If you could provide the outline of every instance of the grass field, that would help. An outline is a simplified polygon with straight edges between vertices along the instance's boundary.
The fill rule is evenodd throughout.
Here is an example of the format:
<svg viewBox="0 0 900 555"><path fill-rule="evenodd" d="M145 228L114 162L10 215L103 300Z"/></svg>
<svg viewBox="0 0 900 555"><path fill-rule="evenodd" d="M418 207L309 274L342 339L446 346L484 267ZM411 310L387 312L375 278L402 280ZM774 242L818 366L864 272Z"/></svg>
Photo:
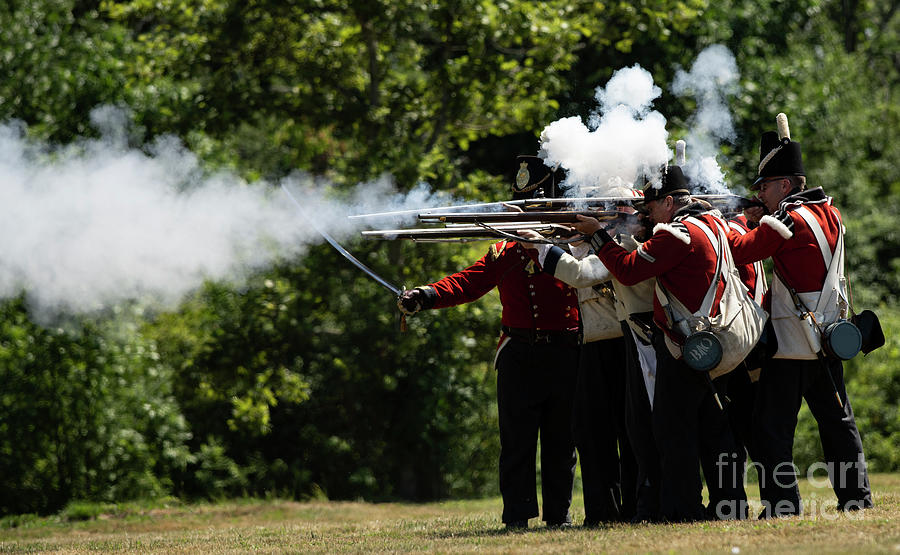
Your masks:
<svg viewBox="0 0 900 555"><path fill-rule="evenodd" d="M207 504L182 505L176 501L141 504L104 505L74 504L57 516L42 518L27 515L0 519L0 553L27 552L79 553L100 552L216 553L470 551L493 552L648 552L693 551L727 553L765 551L818 553L853 552L900 552L900 474L872 475L877 508L849 515L836 513L832 490L801 482L807 515L771 521L717 522L673 525L612 525L605 528L549 530L536 518L527 532L505 533L499 519L501 504L499 498L421 504L263 500L241 500ZM578 523L582 519L581 498L577 495L572 509ZM756 486L749 485L748 494L755 498Z"/></svg>

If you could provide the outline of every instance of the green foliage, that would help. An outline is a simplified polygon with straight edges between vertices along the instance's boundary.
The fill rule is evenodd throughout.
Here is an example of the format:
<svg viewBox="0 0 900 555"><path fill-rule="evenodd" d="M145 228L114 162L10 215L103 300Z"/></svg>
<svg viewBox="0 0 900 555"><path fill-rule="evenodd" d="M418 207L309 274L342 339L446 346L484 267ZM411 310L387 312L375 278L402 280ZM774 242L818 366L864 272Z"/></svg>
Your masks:
<svg viewBox="0 0 900 555"><path fill-rule="evenodd" d="M0 513L39 512L58 509L72 498L106 500L159 496L172 489L174 478L192 459L184 444L190 435L184 419L171 394L171 374L167 366L161 364L155 346L136 332L135 324L124 317L98 322L84 321L70 324L71 329L47 328L30 321L22 301L10 301L0 307L0 383L4 383L0 398Z"/></svg>
<svg viewBox="0 0 900 555"><path fill-rule="evenodd" d="M900 356L900 314L895 310L883 310L878 310L887 341L885 346L865 356L858 356L845 365L848 382L848 392L862 437L869 466L875 472L900 468L900 452L896 449L900 442L900 408L897 401L900 397L900 367L896 364Z"/></svg>
<svg viewBox="0 0 900 555"><path fill-rule="evenodd" d="M758 137L782 110L790 116L793 137L802 143L810 182L833 194L847 224L848 268L857 309L878 307L888 332L889 346L846 365L848 387L873 470L898 470L897 343L900 240L893 223L900 187L893 161L900 159L896 6L873 1L643 0L630 2L449 0L432 2L351 0L12 0L0 8L0 119L22 119L33 136L67 142L91 133L88 111L101 104L127 105L137 124L132 143L170 132L184 140L210 167L227 167L251 179L279 177L299 168L344 187L390 172L402 191L424 181L436 189L470 199L506 199L513 155L536 150L540 128L561 116L590 114L595 89L620 67L641 63L662 87L705 46L723 42L736 54L742 91L730 104L739 135L720 157L734 186L743 186L755 175ZM91 503L68 505L71 515L88 514L101 503L143 496L217 497L247 494L342 498L419 499L482 494L496 489L497 434L492 361L500 306L495 293L471 305L414 316L405 335L397 331L394 298L325 246L252 277L246 284L208 283L173 313L136 315L122 306L110 317L82 318L63 329L34 322L20 299L0 304L0 514L56 511L78 498ZM414 287L458 270L481 256L485 247L386 244L347 245L379 273ZM802 465L821 458L814 422L802 411L795 457ZM694 108L693 102L662 95L657 104L677 136Z"/></svg>
<svg viewBox="0 0 900 555"><path fill-rule="evenodd" d="M229 493L245 491L248 482L245 470L227 455L225 447L215 438L210 438L207 442L200 446L196 459L196 468L192 474L192 481L196 483L196 492L202 492L202 495L213 498L223 498Z"/></svg>
<svg viewBox="0 0 900 555"><path fill-rule="evenodd" d="M109 24L96 10L97 2L70 0L9 0L0 11L0 71L0 119L16 118L27 123L35 133L61 141L67 141L93 133L87 117L91 109L101 104L128 103L125 70L132 60L131 43L125 29Z"/></svg>
<svg viewBox="0 0 900 555"><path fill-rule="evenodd" d="M497 323L496 298L483 301L495 310L457 310L411 317L408 334L398 333L393 299L330 249L320 248L310 252L301 265L254 278L240 293L212 283L177 314L162 315L149 331L161 346L161 356L178 368L176 386L182 406L194 429L204 429L216 437L197 457L209 461L195 484L187 484L188 491L201 495L213 491L232 495L273 491L302 496L316 487L330 497L344 498L353 496L425 498L482 492L492 487L496 451L492 372L489 367ZM377 269L389 270L387 248L371 252L366 262ZM434 252L432 271L456 269ZM326 275L316 268L332 268ZM246 479L236 473L238 467L245 473Z"/></svg>
<svg viewBox="0 0 900 555"><path fill-rule="evenodd" d="M40 519L39 515L32 513L23 513L25 514L11 515L0 518L0 530L17 528L34 524L40 523Z"/></svg>
<svg viewBox="0 0 900 555"><path fill-rule="evenodd" d="M96 519L101 514L108 511L114 505L79 501L74 501L67 504L65 508L59 513L61 518L66 521L83 521Z"/></svg>
<svg viewBox="0 0 900 555"><path fill-rule="evenodd" d="M333 2L256 0L251 2L207 1L198 9L187 9L183 1L158 2L105 0L103 7L108 16L134 30L143 64L132 66L137 93L147 102L137 110L148 129L196 129L229 145L247 168L277 175L299 166L338 181L357 182L390 171L405 188L424 178L446 189L461 177L454 169L454 153L480 137L538 129L549 118L556 103L552 98L566 87L561 74L571 66L579 33L566 23L567 2L495 2L479 0L440 2L342 0ZM252 139L262 133L266 138L265 152L257 150ZM178 122L146 109L157 103Z"/></svg>

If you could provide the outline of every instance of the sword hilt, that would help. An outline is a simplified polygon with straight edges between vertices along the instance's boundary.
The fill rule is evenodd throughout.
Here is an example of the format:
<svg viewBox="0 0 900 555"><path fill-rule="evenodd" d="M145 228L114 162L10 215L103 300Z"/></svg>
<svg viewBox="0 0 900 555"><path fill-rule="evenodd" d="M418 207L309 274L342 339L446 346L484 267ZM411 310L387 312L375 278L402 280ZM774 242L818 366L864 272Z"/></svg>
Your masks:
<svg viewBox="0 0 900 555"><path fill-rule="evenodd" d="M401 311L400 314L399 328L401 333L407 332L407 327L406 314ZM401 288L401 294L398 299L402 297L402 294L406 291L405 284Z"/></svg>

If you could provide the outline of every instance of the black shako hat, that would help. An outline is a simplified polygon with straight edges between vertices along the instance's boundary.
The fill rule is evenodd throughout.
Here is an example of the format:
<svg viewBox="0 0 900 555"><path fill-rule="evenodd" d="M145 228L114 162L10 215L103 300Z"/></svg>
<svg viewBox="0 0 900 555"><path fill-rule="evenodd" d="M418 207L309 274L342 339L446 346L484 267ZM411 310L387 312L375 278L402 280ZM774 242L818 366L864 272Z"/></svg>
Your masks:
<svg viewBox="0 0 900 555"><path fill-rule="evenodd" d="M643 188L643 196L641 203L662 199L668 196L674 196L690 194L688 179L685 176L680 166L672 165L668 165L663 168L662 177L659 183L654 183L645 178L646 185ZM653 185L661 185L656 187Z"/></svg>
<svg viewBox="0 0 900 555"><path fill-rule="evenodd" d="M769 131L762 134L760 142L760 159L757 178L750 187L751 190L758 190L761 183L765 178L780 176L805 176L805 171L803 165L801 147L799 143L791 140L787 117L784 113L779 113L776 117L776 123L777 131Z"/></svg>
<svg viewBox="0 0 900 555"><path fill-rule="evenodd" d="M534 155L518 155L516 159L515 178L512 186L513 200L528 199L539 197L557 198L562 192L558 184L565 179L565 172L557 166L553 167L547 166L542 158Z"/></svg>

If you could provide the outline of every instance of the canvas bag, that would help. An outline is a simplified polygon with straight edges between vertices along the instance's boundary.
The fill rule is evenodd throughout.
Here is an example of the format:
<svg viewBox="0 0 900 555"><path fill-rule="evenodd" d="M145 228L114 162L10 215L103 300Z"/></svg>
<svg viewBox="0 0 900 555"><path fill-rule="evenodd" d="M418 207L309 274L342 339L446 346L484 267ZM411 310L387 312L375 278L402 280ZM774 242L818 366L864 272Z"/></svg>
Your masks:
<svg viewBox="0 0 900 555"><path fill-rule="evenodd" d="M742 362L758 342L768 317L764 309L750 298L747 288L742 282L732 256L724 229L718 226L714 233L702 220L692 217L685 220L695 225L706 234L717 253L717 267L715 276L697 312L692 313L676 298L667 294L664 288L657 282L656 293L663 307L673 318L673 328L686 337L695 331L706 330L713 332L721 344L723 352L722 358L718 365L709 371L710 378L715 378L731 371ZM710 317L720 277L725 280L725 288L719 303L719 315ZM671 354L677 359L682 358L681 347L666 335L666 344Z"/></svg>
<svg viewBox="0 0 900 555"><path fill-rule="evenodd" d="M596 291L592 286L587 288L579 288L577 292L579 297L579 311L582 320L583 336L584 343L623 337L623 330L617 317L615 300L604 294Z"/></svg>
<svg viewBox="0 0 900 555"><path fill-rule="evenodd" d="M834 253L832 253L820 225L810 210L804 205L795 210L809 226L815 236L824 260L827 271L822 290L796 294L802 304L812 312L815 322L796 307L788 288L776 271L772 287L772 323L778 343L778 349L773 358L800 360L816 360L822 348L820 330L829 324L847 317L849 304L847 298L846 281L844 277L844 255L843 230L839 233Z"/></svg>

